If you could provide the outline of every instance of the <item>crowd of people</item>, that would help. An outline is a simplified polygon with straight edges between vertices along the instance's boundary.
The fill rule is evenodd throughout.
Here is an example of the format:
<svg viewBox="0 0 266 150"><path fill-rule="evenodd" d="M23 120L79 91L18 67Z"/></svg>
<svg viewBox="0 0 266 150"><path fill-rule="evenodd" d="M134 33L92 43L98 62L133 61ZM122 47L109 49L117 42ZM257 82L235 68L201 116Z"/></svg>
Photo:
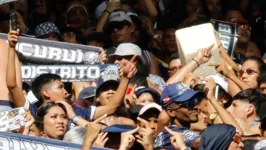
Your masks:
<svg viewBox="0 0 266 150"><path fill-rule="evenodd" d="M135 149L153 150L151 149L184 150L196 149L203 150L259 150L266 149L266 77L266 41L266 2L261 0L134 0L24 0L22 2L14 2L17 21L17 30L13 30L10 24L8 4L0 5L0 33L7 33L8 47L0 47L2 53L0 57L0 81L2 82L0 96L0 111L5 111L21 107L25 108L25 126L13 132L26 135L69 142L82 145L82 150L87 150L93 147L124 150ZM49 73L40 74L30 83L22 82L21 71L21 66L32 64L29 60L16 50L16 46L22 36L46 40L100 47L99 57L101 64L119 64L119 78L108 79L101 76L96 81L62 82L60 75ZM216 44L210 42L208 47L200 47L191 61L185 64L181 63L175 32L180 29L210 22L210 18L236 24L238 39L234 51L233 58L228 54L216 32ZM203 64L209 63L214 48L219 49L220 61L211 65L218 73L200 77L192 73ZM33 94L38 101L34 103L29 102L29 94ZM0 44L5 45L2 39Z"/></svg>

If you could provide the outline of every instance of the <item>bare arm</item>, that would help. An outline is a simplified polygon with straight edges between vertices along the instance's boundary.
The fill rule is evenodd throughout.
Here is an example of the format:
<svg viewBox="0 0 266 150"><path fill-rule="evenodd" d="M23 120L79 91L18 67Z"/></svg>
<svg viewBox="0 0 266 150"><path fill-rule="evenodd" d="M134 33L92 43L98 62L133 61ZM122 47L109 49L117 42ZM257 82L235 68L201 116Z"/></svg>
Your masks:
<svg viewBox="0 0 266 150"><path fill-rule="evenodd" d="M144 0L144 3L148 11L149 15L152 19L153 20L155 20L158 14L158 12L156 8L156 7L152 1L153 0Z"/></svg>
<svg viewBox="0 0 266 150"><path fill-rule="evenodd" d="M234 118L230 115L228 111L227 111L220 105L218 101L215 97L215 93L216 85L213 79L208 79L207 83L205 84L204 91L208 92L207 93L207 97L208 99L215 109L223 122L223 123L227 124L231 124L236 127L236 128L242 136L243 132L239 125Z"/></svg>
<svg viewBox="0 0 266 150"><path fill-rule="evenodd" d="M112 1L108 3L106 8L105 11L104 10L99 20L98 21L96 28L96 32L103 32L103 28L108 21L110 14L121 7L120 5L120 1L119 3L114 0L112 0Z"/></svg>
<svg viewBox="0 0 266 150"><path fill-rule="evenodd" d="M14 102L16 107L23 107L25 103L26 100L23 93L21 87L20 88L18 84L17 85L16 70L15 60L16 56L15 50L15 46L18 41L18 37L19 31L11 31L11 29L8 35L9 44L8 53L8 59L6 75L6 83L11 96Z"/></svg>
<svg viewBox="0 0 266 150"><path fill-rule="evenodd" d="M95 113L93 117L93 119L95 119L105 114L113 114L116 110L121 104L123 102L124 96L126 92L127 86L128 88L129 79L133 77L137 71L136 68L135 64L136 62L136 56L133 56L133 57L130 61L124 60L123 59L120 63L120 70L122 78L121 78L119 86L114 95L110 101L110 103L104 106L100 106L96 108Z"/></svg>
<svg viewBox="0 0 266 150"><path fill-rule="evenodd" d="M194 71L198 66L199 65L205 63L210 60L211 54L211 49L213 48L214 44L213 44L207 48L205 48L199 49L199 50L196 57L191 61L183 67L182 67L180 71L176 72L166 83L166 85L172 84L181 81L183 81L184 76L189 73Z"/></svg>

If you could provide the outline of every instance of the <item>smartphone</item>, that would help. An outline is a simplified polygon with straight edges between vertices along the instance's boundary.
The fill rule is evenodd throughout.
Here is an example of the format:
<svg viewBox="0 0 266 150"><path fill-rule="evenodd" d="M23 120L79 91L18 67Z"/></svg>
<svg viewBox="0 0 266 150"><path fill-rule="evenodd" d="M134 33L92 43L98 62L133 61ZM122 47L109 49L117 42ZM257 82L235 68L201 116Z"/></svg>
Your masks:
<svg viewBox="0 0 266 150"><path fill-rule="evenodd" d="M10 18L11 26L12 30L15 30L16 32L17 28L17 18L15 12L16 12L14 7L13 3L11 3L9 4L10 10Z"/></svg>

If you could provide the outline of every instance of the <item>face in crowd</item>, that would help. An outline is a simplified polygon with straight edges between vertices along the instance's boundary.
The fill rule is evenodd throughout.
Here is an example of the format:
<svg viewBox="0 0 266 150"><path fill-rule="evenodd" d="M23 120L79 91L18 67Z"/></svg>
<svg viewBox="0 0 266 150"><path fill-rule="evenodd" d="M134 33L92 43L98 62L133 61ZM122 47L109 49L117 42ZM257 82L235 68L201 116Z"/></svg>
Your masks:
<svg viewBox="0 0 266 150"><path fill-rule="evenodd" d="M37 116L36 122L38 127L41 132L41 136L48 138L55 139L62 139L67 129L67 122L68 122L66 110L60 105L57 104L53 102L51 102L49 103L43 104L39 109L36 116Z"/></svg>
<svg viewBox="0 0 266 150"><path fill-rule="evenodd" d="M174 59L172 60L171 60L169 64L169 68L168 73L169 77L173 76L177 71L179 71L182 67L180 59Z"/></svg>
<svg viewBox="0 0 266 150"><path fill-rule="evenodd" d="M126 21L121 21L123 22L112 22L108 25L108 29L107 29L109 33L114 44L114 45L118 45L122 43L131 42L133 37L133 34L135 30L135 28L130 22Z"/></svg>
<svg viewBox="0 0 266 150"><path fill-rule="evenodd" d="M198 101L196 97L195 99L191 99L185 102L181 103L173 103L168 106L166 110L168 114L171 118L174 118L180 122L185 123L194 123L198 122L199 118L198 117Z"/></svg>
<svg viewBox="0 0 266 150"><path fill-rule="evenodd" d="M203 9L202 0L186 0L185 11L186 9L187 16L189 16L195 14L201 14L203 13Z"/></svg>
<svg viewBox="0 0 266 150"><path fill-rule="evenodd" d="M46 85L45 86L42 91L44 97L50 100L50 101L54 101L65 100L68 98L69 94L65 89L64 86L63 82L60 80L54 80L52 81Z"/></svg>
<svg viewBox="0 0 266 150"><path fill-rule="evenodd" d="M221 5L221 1L219 0L206 0L207 8L210 16L215 19L220 19L222 18L222 14L221 9L222 11Z"/></svg>
<svg viewBox="0 0 266 150"><path fill-rule="evenodd" d="M176 29L174 28L169 28L171 29L167 29L163 34L163 44L165 51L166 51L171 54L174 53L178 52L177 47L175 36L175 33Z"/></svg>
<svg viewBox="0 0 266 150"><path fill-rule="evenodd" d="M106 84L100 88L98 94L99 92L99 94L96 99L97 103L101 106L103 106L109 104L110 101L114 95L117 89L118 85L116 86L115 87L112 83L108 83Z"/></svg>
<svg viewBox="0 0 266 150"><path fill-rule="evenodd" d="M250 26L247 21L243 21L238 23L237 24L237 31L239 36L238 41L238 42L243 43L248 43L250 41L251 35L251 30ZM235 19L242 18L244 18L242 14L239 10L230 10L232 11L228 11L225 16L225 21L230 22L231 22Z"/></svg>
<svg viewBox="0 0 266 150"><path fill-rule="evenodd" d="M73 25L77 25L77 27L81 26L83 27L87 24L88 20L88 15L86 11L86 9L83 5L78 2L73 2L72 6L73 5L79 5L75 7L74 7L70 10L69 11L66 17L67 24ZM71 8L71 5L70 6Z"/></svg>
<svg viewBox="0 0 266 150"><path fill-rule="evenodd" d="M149 92L145 92L143 93L137 98L135 103L136 105L140 105L144 106L154 102L154 98L153 98L152 94L149 93Z"/></svg>
<svg viewBox="0 0 266 150"><path fill-rule="evenodd" d="M247 84L252 88L257 88L258 86L257 79L259 75L259 67L258 63L254 60L248 60L244 62L242 66L242 69L239 74L240 79Z"/></svg>

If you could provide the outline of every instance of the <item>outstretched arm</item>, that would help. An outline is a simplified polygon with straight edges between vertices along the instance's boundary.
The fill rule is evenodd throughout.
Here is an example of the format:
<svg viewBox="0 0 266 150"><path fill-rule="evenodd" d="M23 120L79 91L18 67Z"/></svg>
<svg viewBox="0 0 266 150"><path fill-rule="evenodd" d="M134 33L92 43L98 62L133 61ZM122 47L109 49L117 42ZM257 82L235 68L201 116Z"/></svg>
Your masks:
<svg viewBox="0 0 266 150"><path fill-rule="evenodd" d="M166 85L172 84L181 81L183 81L184 76L189 73L194 71L198 66L204 63L208 62L211 56L211 50L214 46L214 44L213 44L207 48L205 48L199 49L199 50L196 57L191 61L183 67L182 67L180 71L176 72L167 82Z"/></svg>
<svg viewBox="0 0 266 150"><path fill-rule="evenodd" d="M114 95L110 101L110 103L104 106L100 106L96 108L95 113L93 117L93 119L95 119L103 115L104 114L113 114L116 110L121 104L123 102L124 96L126 92L127 86L128 88L129 79L135 75L137 71L135 65L137 56L135 55L130 61L124 60L123 59L120 63L120 75L122 76L120 82L119 86Z"/></svg>

